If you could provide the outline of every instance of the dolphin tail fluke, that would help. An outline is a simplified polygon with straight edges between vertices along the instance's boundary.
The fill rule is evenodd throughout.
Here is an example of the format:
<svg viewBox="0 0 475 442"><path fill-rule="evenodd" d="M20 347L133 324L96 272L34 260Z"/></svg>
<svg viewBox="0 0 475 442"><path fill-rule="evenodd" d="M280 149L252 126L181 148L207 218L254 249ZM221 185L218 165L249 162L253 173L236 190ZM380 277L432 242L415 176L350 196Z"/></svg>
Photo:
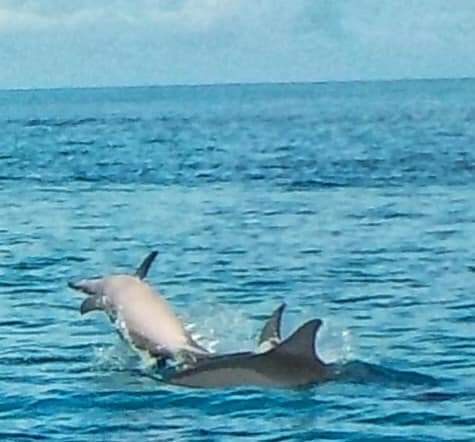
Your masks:
<svg viewBox="0 0 475 442"><path fill-rule="evenodd" d="M283 303L275 309L271 316L267 321L264 326L259 336L258 343L258 347L260 351L265 351L275 347L281 342L281 328L282 314L287 304Z"/></svg>
<svg viewBox="0 0 475 442"><path fill-rule="evenodd" d="M307 322L300 327L289 337L276 347L273 351L280 354L298 358L311 359L318 363L325 365L316 354L315 343L316 334L317 334L322 324L321 319L315 319Z"/></svg>
<svg viewBox="0 0 475 442"><path fill-rule="evenodd" d="M144 279L146 276L148 272L151 265L155 259L158 254L158 252L156 251L152 251L143 261L137 269L135 273L135 277L136 276L140 279Z"/></svg>

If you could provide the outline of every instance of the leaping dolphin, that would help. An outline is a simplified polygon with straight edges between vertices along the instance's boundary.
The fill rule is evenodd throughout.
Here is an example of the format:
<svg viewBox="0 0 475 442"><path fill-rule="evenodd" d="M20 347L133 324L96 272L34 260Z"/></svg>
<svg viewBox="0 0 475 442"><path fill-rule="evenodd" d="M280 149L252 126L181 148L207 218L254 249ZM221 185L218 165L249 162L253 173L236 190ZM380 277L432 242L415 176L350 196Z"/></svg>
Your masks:
<svg viewBox="0 0 475 442"><path fill-rule="evenodd" d="M147 351L151 355L158 358L176 357L180 355L194 359L207 354L208 351L195 342L185 328L181 320L177 317L168 303L143 280L146 276L151 265L158 253L154 250L144 260L133 275L123 274L112 275L68 283L68 287L89 295L80 305L80 313L84 314L96 310L104 311L113 322L118 321L120 325L119 330L122 336L130 338L131 343L138 349Z"/></svg>
<svg viewBox="0 0 475 442"><path fill-rule="evenodd" d="M264 327L259 340L259 347L265 344L271 347L261 353L247 352L235 353L209 357L198 362L190 368L177 371L165 376L164 381L171 384L192 387L206 388L251 385L273 387L298 387L322 382L330 379L334 371L332 364L326 364L317 355L315 349L315 337L322 324L321 319L315 319L307 322L300 327L287 339L280 341L280 329L281 315L286 305L282 304L273 314Z"/></svg>

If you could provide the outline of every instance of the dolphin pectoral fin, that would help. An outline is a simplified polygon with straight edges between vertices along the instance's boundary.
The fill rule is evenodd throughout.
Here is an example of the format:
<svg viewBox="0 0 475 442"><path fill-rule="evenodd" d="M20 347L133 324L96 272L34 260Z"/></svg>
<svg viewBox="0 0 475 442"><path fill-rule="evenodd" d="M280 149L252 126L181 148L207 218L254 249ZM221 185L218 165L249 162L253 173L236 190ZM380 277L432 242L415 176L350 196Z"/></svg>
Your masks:
<svg viewBox="0 0 475 442"><path fill-rule="evenodd" d="M315 348L315 341L316 335L322 324L321 319L315 319L307 322L297 329L293 334L272 350L270 352L287 356L309 359L311 359L324 365L324 363L317 356Z"/></svg>
<svg viewBox="0 0 475 442"><path fill-rule="evenodd" d="M94 295L87 298L83 301L80 307L80 311L81 315L83 315L91 311L98 310L103 310L103 302L102 297L98 295Z"/></svg>
<svg viewBox="0 0 475 442"><path fill-rule="evenodd" d="M148 272L151 265L155 259L158 254L158 252L156 251L152 251L143 261L137 269L135 273L135 277L136 276L140 279L144 279L146 276Z"/></svg>
<svg viewBox="0 0 475 442"><path fill-rule="evenodd" d="M271 316L267 321L264 326L259 336L258 343L258 347L260 351L266 351L277 346L281 340L281 328L282 314L287 304L283 303L275 309Z"/></svg>

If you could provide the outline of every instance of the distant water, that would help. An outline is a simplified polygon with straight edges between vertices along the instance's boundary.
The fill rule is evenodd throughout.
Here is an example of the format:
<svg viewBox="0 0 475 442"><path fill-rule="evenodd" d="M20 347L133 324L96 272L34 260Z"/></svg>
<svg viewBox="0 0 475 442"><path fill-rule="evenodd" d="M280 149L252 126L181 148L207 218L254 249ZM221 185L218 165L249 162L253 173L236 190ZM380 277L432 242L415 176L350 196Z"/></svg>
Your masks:
<svg viewBox="0 0 475 442"><path fill-rule="evenodd" d="M0 92L0 420L1 441L198 441L246 439L255 441L314 440L369 441L475 441L475 80L327 84L100 89ZM164 386L147 376L151 369L121 342L103 315L79 316L80 297L65 287L69 279L115 271L131 271L153 247L161 253L149 276L204 343L218 351L251 350L265 318L282 300L290 305L283 324L286 335L306 319L321 317L325 325L316 343L323 359L339 363L351 372L348 378L305 390L262 390L251 388L206 391Z"/></svg>

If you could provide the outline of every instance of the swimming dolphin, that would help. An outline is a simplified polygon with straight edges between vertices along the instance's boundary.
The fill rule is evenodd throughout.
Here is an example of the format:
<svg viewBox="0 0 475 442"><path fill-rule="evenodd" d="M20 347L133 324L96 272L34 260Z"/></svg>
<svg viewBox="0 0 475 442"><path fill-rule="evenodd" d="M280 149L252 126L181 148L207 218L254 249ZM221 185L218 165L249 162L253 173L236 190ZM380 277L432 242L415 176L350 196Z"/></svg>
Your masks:
<svg viewBox="0 0 475 442"><path fill-rule="evenodd" d="M160 382L176 385L200 388L227 387L249 385L269 387L302 387L333 380L362 383L388 383L405 386L409 383L432 386L437 385L437 380L430 376L415 372L401 371L360 361L325 363L315 354L315 337L323 322L317 318L299 327L287 340L281 341L280 324L285 304L281 304L274 312L261 331L258 342L260 350L265 345L271 349L254 352L244 352L220 355L211 355L190 368L174 371L170 371L159 379L153 378Z"/></svg>
<svg viewBox="0 0 475 442"><path fill-rule="evenodd" d="M315 319L305 323L300 327L289 337L263 353L245 352L211 356L198 362L191 367L168 374L163 379L166 383L184 386L202 388L227 387L247 385L274 387L298 387L322 382L330 379L333 372L332 364L325 364L315 353L315 337L322 324L321 319ZM276 313L276 319L280 317L285 306L280 306ZM273 336L280 335L279 328L275 328ZM272 324L280 324L280 319Z"/></svg>
<svg viewBox="0 0 475 442"><path fill-rule="evenodd" d="M152 263L157 255L155 251L149 254L140 265L134 275L122 274L112 275L91 279L85 279L75 282L69 282L68 286L73 289L89 295L80 306L80 313L84 314L96 310L104 311L113 322L118 321L120 334L129 340L138 349L147 351L150 355L159 358L175 357L180 355L194 359L201 355L205 355L209 352L195 342L185 328L182 322L175 314L167 302L147 284L143 281Z"/></svg>

